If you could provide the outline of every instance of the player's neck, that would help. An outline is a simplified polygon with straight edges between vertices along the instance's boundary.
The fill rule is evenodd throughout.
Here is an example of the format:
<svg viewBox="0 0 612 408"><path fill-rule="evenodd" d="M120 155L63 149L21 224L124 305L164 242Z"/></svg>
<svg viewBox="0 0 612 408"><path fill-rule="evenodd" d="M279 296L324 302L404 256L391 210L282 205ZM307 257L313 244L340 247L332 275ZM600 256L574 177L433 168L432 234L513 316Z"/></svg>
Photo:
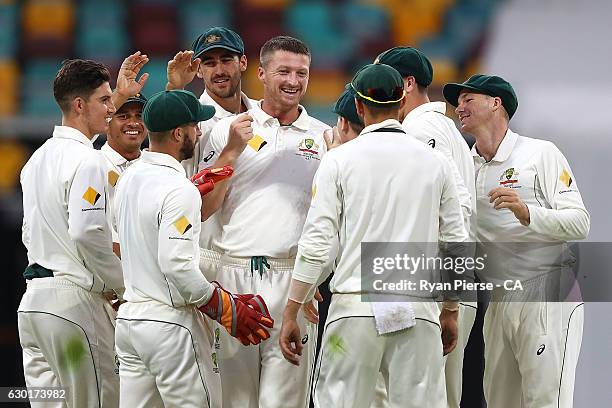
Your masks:
<svg viewBox="0 0 612 408"><path fill-rule="evenodd" d="M77 118L62 116L62 126L70 127L75 129L79 131L83 134L90 140L94 139L95 134L92 133L87 125Z"/></svg>
<svg viewBox="0 0 612 408"><path fill-rule="evenodd" d="M124 158L129 161L135 160L139 157L141 153L140 149L135 150L131 151L124 149L117 145L114 139L107 137L107 142L110 147Z"/></svg>
<svg viewBox="0 0 612 408"><path fill-rule="evenodd" d="M507 123L501 123L492 121L470 133L475 137L476 150L488 163L495 156L500 145L508 129Z"/></svg>
<svg viewBox="0 0 612 408"><path fill-rule="evenodd" d="M406 117L409 113L418 107L426 103L429 103L430 101L427 94L422 94L417 92L407 96L406 104L403 110L404 114L402 115L402 119Z"/></svg>
<svg viewBox="0 0 612 408"><path fill-rule="evenodd" d="M272 103L264 97L264 99L261 105L262 110L269 115L277 119L281 125L288 125L296 121L300 115L300 109L297 105L287 109L287 107Z"/></svg>
<svg viewBox="0 0 612 408"><path fill-rule="evenodd" d="M166 154L172 157L180 163L182 160L180 149L175 148L168 143L156 143L151 141L149 148L150 152Z"/></svg>
<svg viewBox="0 0 612 408"><path fill-rule="evenodd" d="M207 92L210 97L221 107L228 112L235 114L241 113L247 110L242 100L242 97L240 87L239 87L235 94L225 98L218 97L218 96L212 93Z"/></svg>

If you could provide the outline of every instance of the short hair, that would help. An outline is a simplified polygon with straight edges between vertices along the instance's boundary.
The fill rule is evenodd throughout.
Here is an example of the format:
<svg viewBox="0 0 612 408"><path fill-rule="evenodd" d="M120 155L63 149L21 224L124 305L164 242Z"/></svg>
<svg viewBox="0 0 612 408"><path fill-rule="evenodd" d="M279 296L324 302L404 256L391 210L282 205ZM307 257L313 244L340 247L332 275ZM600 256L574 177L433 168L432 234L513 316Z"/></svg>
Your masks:
<svg viewBox="0 0 612 408"><path fill-rule="evenodd" d="M355 133L360 134L361 132L365 127L365 126L359 123L352 122L349 120L345 118L347 121L349 125L349 126Z"/></svg>
<svg viewBox="0 0 612 408"><path fill-rule="evenodd" d="M392 116L399 113L400 107L400 102L396 103L382 106L375 106L368 104L363 104L365 108L370 110L374 115L381 116L381 115L388 116Z"/></svg>
<svg viewBox="0 0 612 408"><path fill-rule="evenodd" d="M110 74L106 66L100 63L91 60L74 59L63 61L62 65L57 74L54 80L53 89L55 99L63 112L69 112L70 103L74 98L79 97L87 99L93 94L96 89L106 82L110 82Z"/></svg>
<svg viewBox="0 0 612 408"><path fill-rule="evenodd" d="M260 65L264 66L267 64L272 53L279 50L308 56L309 60L311 57L310 50L304 42L291 36L278 36L270 39L263 45L260 51Z"/></svg>

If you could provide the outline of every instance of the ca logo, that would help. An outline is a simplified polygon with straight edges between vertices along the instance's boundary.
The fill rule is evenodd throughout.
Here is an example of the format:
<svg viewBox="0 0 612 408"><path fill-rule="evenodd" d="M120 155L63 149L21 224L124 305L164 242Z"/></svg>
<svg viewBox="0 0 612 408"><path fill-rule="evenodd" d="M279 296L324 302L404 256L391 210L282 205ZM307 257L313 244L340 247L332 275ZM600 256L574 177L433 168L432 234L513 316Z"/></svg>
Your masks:
<svg viewBox="0 0 612 408"><path fill-rule="evenodd" d="M539 356L540 355L544 352L546 346L544 345L546 344L542 344L542 346L541 344L537 351L537 355Z"/></svg>
<svg viewBox="0 0 612 408"><path fill-rule="evenodd" d="M309 336L308 338L308 334L306 334L302 337L301 342L303 345L307 343Z"/></svg>

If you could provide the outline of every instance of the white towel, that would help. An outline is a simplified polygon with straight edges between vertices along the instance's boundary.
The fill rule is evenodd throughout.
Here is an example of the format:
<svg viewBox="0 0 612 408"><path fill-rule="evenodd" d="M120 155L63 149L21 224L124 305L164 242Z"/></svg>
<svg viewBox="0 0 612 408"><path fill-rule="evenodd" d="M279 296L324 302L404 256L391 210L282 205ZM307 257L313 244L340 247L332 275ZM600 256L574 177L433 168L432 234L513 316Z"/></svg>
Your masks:
<svg viewBox="0 0 612 408"><path fill-rule="evenodd" d="M416 324L415 313L413 308L410 302L372 302L372 310L375 319L377 332L381 335L409 328Z"/></svg>

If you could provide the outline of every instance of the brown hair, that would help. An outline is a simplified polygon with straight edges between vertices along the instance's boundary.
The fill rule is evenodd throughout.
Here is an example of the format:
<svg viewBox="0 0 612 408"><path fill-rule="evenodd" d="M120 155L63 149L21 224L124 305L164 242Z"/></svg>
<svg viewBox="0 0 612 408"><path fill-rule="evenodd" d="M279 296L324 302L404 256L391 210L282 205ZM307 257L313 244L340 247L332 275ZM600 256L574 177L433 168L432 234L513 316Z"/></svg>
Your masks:
<svg viewBox="0 0 612 408"><path fill-rule="evenodd" d="M106 82L110 82L110 74L107 68L102 64L91 60L73 59L64 61L54 80L53 89L55 99L63 112L69 111L70 103L74 98L79 97L87 99L91 96L96 89Z"/></svg>
<svg viewBox="0 0 612 408"><path fill-rule="evenodd" d="M270 39L263 45L260 51L260 65L265 66L268 62L270 57L275 51L279 50L308 56L310 60L311 55L309 50L305 43L298 39L288 36L278 36Z"/></svg>

